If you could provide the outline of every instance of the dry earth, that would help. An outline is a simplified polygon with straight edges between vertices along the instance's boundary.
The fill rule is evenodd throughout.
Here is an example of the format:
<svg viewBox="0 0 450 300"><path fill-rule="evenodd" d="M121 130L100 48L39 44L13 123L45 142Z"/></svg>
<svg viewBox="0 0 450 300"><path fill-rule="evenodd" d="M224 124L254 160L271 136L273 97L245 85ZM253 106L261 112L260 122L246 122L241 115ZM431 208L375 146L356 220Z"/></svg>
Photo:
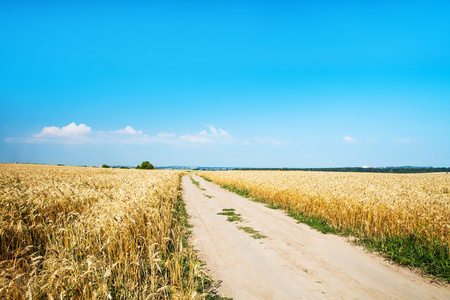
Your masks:
<svg viewBox="0 0 450 300"><path fill-rule="evenodd" d="M280 210L274 210L223 189L194 175L183 177L183 196L188 213L191 217L194 248L199 251L200 258L206 262L206 268L211 276L220 284L217 290L218 294L236 299L450 299L450 286L432 282L409 269L397 266L348 242L345 238L333 235L324 235L304 224L299 224ZM237 224L226 220L227 216L216 214L227 208L234 208L236 213L241 214L243 221ZM267 236L267 238L253 239L250 234L238 229L238 226L249 226ZM191 182L190 176L200 183L199 188Z"/></svg>

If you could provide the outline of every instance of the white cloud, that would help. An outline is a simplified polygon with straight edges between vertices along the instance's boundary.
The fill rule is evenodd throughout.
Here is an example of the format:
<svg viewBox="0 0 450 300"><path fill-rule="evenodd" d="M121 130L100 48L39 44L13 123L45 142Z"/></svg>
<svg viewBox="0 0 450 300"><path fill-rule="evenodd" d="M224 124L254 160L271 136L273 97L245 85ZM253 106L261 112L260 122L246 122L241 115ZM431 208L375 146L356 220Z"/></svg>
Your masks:
<svg viewBox="0 0 450 300"><path fill-rule="evenodd" d="M409 143L413 143L417 141L415 139L407 138L400 138L402 139L394 140L394 143L405 144Z"/></svg>
<svg viewBox="0 0 450 300"><path fill-rule="evenodd" d="M32 135L36 138L51 137L80 137L85 135L91 132L91 128L85 125L86 124L75 125L77 124L73 122L68 125L61 128L54 126L48 127L44 127L41 132L41 133Z"/></svg>
<svg viewBox="0 0 450 300"><path fill-rule="evenodd" d="M213 139L212 139L208 137L206 132L204 131L202 132L198 133L200 134L192 135L188 134L179 136L179 138L178 138L180 142L195 143L212 143L214 142Z"/></svg>
<svg viewBox="0 0 450 300"><path fill-rule="evenodd" d="M222 144L227 143L234 143L238 141L224 130L213 127L208 125L210 131L203 130L203 131L191 134L183 134L179 135L172 133L163 132L153 136L142 135L141 141L150 144L167 144L178 145L201 144L213 144L218 143Z"/></svg>
<svg viewBox="0 0 450 300"><path fill-rule="evenodd" d="M110 133L126 134L133 135L142 135L142 131L137 131L130 126L127 126L123 129L116 130L114 131L110 131Z"/></svg>
<svg viewBox="0 0 450 300"><path fill-rule="evenodd" d="M28 143L48 143L71 144L82 144L87 142L90 138L92 134L91 128L84 124L77 125L74 121L68 125L62 127L52 126L43 128L40 133L32 134L31 137L21 138L8 138L7 141L23 142Z"/></svg>
<svg viewBox="0 0 450 300"><path fill-rule="evenodd" d="M348 143L355 143L357 142L356 138L350 137L352 136L346 135L348 136L343 137L344 141Z"/></svg>
<svg viewBox="0 0 450 300"><path fill-rule="evenodd" d="M40 133L34 134L27 138L7 138L6 141L11 142L40 143L79 144L121 144L136 145L167 144L177 146L199 145L206 144L258 144L281 145L286 143L270 137L258 137L241 140L234 137L228 132L220 128L217 128L211 125L206 125L209 129L194 133L177 134L164 132L151 136L143 133L143 131L135 129L129 125L121 129L105 131L96 131L84 124L77 125L73 122L68 125L61 128L53 126L43 128Z"/></svg>
<svg viewBox="0 0 450 300"><path fill-rule="evenodd" d="M180 142L199 144L210 143L234 143L238 141L233 137L226 131L222 129L217 129L210 125L205 125L209 127L209 133L205 130L198 133L192 134L185 134L178 137Z"/></svg>
<svg viewBox="0 0 450 300"><path fill-rule="evenodd" d="M172 133L163 132L153 136L144 135L142 131L138 131L129 126L127 126L123 129L113 131L109 131L109 135L101 137L105 141L130 144L160 144L183 145L226 143L235 143L237 140L226 131L222 129L218 129L210 125L206 125L210 129L191 134L183 134L179 135Z"/></svg>
<svg viewBox="0 0 450 300"><path fill-rule="evenodd" d="M178 137L175 135L177 134L164 132L151 137L147 137L147 139L149 143L164 144L177 144L178 142Z"/></svg>

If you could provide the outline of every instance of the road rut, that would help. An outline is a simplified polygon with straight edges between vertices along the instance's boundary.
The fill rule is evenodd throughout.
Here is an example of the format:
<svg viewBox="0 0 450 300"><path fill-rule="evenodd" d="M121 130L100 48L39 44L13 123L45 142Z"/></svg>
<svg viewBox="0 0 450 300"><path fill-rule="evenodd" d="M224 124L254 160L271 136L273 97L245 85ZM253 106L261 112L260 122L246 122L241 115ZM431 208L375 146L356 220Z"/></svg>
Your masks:
<svg viewBox="0 0 450 300"><path fill-rule="evenodd" d="M287 216L281 210L274 210L228 191L195 175L187 175L182 178L183 196L192 227L192 241L201 259L205 261L208 272L219 284L218 291L220 295L237 299L450 299L450 286L434 283L409 269L397 266L380 257L350 243L345 238L334 235L325 235ZM243 221L236 223L227 221L227 216L217 214L223 210L231 208L242 217ZM250 234L238 228L240 226L250 227L268 237L261 239L253 239ZM191 178L199 182L199 186L194 185Z"/></svg>

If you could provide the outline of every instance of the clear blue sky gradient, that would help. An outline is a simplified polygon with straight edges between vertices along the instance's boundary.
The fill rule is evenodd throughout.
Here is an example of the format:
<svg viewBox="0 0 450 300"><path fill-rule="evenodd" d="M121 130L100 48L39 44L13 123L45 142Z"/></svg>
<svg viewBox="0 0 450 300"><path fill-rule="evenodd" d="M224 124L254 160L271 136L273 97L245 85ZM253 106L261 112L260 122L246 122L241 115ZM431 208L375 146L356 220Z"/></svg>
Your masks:
<svg viewBox="0 0 450 300"><path fill-rule="evenodd" d="M61 163L84 165L136 165L146 159L159 166L175 165L274 167L403 166L450 166L450 4L446 1L316 1L209 1L97 2L79 1L69 4L52 1L1 1L0 6L0 162ZM87 132L71 132L70 128L80 129L80 123L90 128ZM51 132L44 127L59 127Z"/></svg>

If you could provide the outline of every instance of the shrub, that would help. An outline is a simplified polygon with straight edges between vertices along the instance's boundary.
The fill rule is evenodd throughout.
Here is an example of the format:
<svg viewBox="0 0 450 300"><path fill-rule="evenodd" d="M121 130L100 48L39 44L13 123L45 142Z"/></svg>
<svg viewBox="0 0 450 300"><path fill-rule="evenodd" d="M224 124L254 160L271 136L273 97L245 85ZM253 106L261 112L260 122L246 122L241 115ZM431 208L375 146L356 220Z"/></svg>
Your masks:
<svg viewBox="0 0 450 300"><path fill-rule="evenodd" d="M140 164L142 165L139 165L135 168L138 169L154 169L154 167L149 161L145 161Z"/></svg>

